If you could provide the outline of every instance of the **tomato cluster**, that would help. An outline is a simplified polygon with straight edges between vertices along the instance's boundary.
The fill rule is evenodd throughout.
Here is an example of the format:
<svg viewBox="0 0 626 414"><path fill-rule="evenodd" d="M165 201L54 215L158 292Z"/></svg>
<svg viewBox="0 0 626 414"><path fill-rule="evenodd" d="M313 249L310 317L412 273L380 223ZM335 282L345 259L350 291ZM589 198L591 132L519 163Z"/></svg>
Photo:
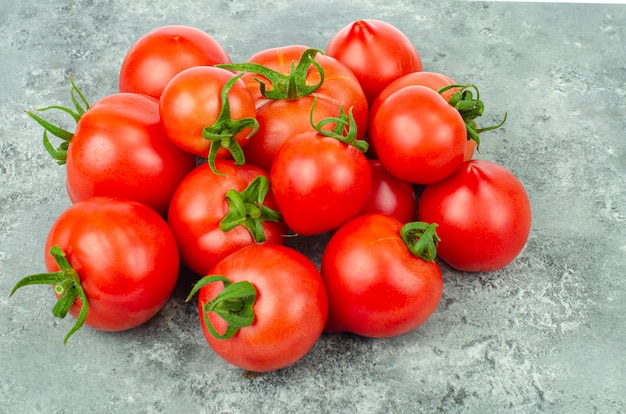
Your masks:
<svg viewBox="0 0 626 414"><path fill-rule="evenodd" d="M143 323L161 309L174 287L181 263L199 276L187 300L197 293L201 327L211 348L226 361L250 371L270 371L288 366L305 356L323 332L343 331L374 338L400 335L419 327L436 309L443 293L443 279L438 259L461 271L492 271L506 266L521 252L531 228L530 202L520 181L502 166L474 158L480 133L501 126L479 128L476 121L485 108L473 84L458 84L445 74L424 71L416 48L400 30L380 20L358 20L337 31L323 51L300 45L288 45L258 52L245 62L233 63L223 47L204 31L184 26L164 26L146 34L130 48L119 71L119 91L91 105L72 80L73 109L54 106L27 113L44 127L44 146L67 171L67 191L73 205L56 220L46 242L46 273L23 278L11 291L28 284L52 284L58 299L53 312L61 318L68 312L78 319L66 339L84 324L100 330L125 330ZM331 232L319 269L307 256L284 244L287 237L307 237ZM71 115L77 123L74 133L51 124L37 113L57 108ZM50 134L62 139L56 149L50 141Z"/></svg>

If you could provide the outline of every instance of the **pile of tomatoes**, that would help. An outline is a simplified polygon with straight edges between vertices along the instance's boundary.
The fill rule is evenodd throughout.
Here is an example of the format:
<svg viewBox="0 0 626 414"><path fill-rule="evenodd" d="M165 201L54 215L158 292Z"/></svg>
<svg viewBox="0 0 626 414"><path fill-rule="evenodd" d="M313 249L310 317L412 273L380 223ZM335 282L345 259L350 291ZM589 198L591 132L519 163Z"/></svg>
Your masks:
<svg viewBox="0 0 626 414"><path fill-rule="evenodd" d="M473 84L458 84L445 74L424 71L416 48L400 30L384 21L358 20L337 31L323 51L295 44L261 51L245 62L233 63L223 47L203 30L185 26L165 26L143 35L129 50L120 69L119 90L91 105L72 79L72 108L52 106L27 113L44 127L44 145L57 162L65 165L67 193L73 204L57 218L47 237L45 263L49 273L24 277L11 291L30 284L51 284L58 299L52 313L61 318L69 313L77 319L66 340L84 324L98 330L119 331L142 325L162 308L175 286L182 264L199 277L187 300L197 294L201 325L208 343L219 356L238 367L262 373L294 364L309 351L322 333L343 331L374 338L400 335L415 329L433 314L442 296L443 280L438 259L461 271L494 271L507 265L518 255L528 238L531 222L530 202L520 181L501 165L473 158L481 133L501 125L479 128L476 121L485 108ZM329 232L320 268L302 253L284 245L287 237L309 237ZM74 133L50 123L40 113L54 109L70 114L77 123ZM55 148L51 135L62 140Z"/></svg>

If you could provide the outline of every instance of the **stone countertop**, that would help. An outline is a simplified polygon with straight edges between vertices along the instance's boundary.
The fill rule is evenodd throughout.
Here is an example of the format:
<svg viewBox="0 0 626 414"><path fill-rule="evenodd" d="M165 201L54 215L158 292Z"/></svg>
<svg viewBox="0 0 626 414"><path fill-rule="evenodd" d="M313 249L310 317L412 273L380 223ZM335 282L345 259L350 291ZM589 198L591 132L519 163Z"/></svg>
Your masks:
<svg viewBox="0 0 626 414"><path fill-rule="evenodd" d="M625 5L426 1L416 0L354 2L270 0L217 1L26 0L0 3L0 301L0 413L244 413L248 412L487 413L503 412L626 413L626 132L626 9ZM54 301L48 287L28 287L9 299L9 290L23 276L43 271L43 243L53 221L69 205L64 186L64 168L53 163L41 145L41 129L22 111L51 104L69 104L69 76L74 77L91 101L117 91L117 73L126 51L138 37L159 26L177 23L199 27L214 36L238 62L263 49L297 43L323 49L336 30L361 17L385 20L408 34L420 52L426 70L443 72L460 82L477 84L486 103L485 124L510 113L505 127L484 135L480 158L496 161L514 172L527 188L533 208L533 227L526 247L513 263L496 273L463 274L442 265L446 289L438 309L424 325L406 335L380 341L344 334L324 334L306 357L288 369L257 376L248 375L215 357L202 335L195 305L183 302L189 285L179 286L161 312L144 326L114 335L84 328L63 347L61 339L73 321L56 319L49 313ZM319 263L324 237L302 240L294 243Z"/></svg>

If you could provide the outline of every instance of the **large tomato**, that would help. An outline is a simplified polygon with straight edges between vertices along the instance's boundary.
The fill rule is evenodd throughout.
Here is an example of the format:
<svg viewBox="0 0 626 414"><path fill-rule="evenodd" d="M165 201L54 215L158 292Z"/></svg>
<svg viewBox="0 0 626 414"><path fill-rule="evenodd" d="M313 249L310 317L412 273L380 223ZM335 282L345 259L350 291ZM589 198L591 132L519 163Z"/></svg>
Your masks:
<svg viewBox="0 0 626 414"><path fill-rule="evenodd" d="M195 157L179 149L165 135L160 120L157 100L146 95L127 93L108 95L94 104L80 118L67 152L66 173L67 189L70 200L74 202L97 196L106 196L132 199L144 203L153 208L161 214L166 215L170 199L178 184L195 166Z"/></svg>
<svg viewBox="0 0 626 414"><path fill-rule="evenodd" d="M528 196L522 184L515 175L503 167L490 161L476 159L464 163L457 171L447 178L437 183L427 185L421 195L418 205L418 216L420 220L439 223L438 232L442 240L438 247L438 256L454 268L464 271L491 271L499 269L507 265L520 253L528 238L531 226L531 208Z"/></svg>
<svg viewBox="0 0 626 414"><path fill-rule="evenodd" d="M348 112L351 108L357 125L358 138L362 139L365 135L368 121L368 104L358 80L346 66L334 58L319 54L317 50L298 45L291 45L283 47L264 50L252 56L246 63L220 66L245 72L242 78L255 98L259 125L259 129L244 149L246 160L269 171L273 158L285 141L291 137L311 129L309 118L314 98L317 102L314 117L315 122L328 117L338 117L341 110Z"/></svg>
<svg viewBox="0 0 626 414"><path fill-rule="evenodd" d="M338 121L334 131L326 131L318 124L312 129L288 139L282 146L274 158L270 173L270 179L275 198L287 226L293 231L301 235L314 235L335 229L356 215L364 208L370 193L372 182L370 167L363 152L367 148L360 145L366 142L357 139L353 129L349 129L347 135L343 136L344 124Z"/></svg>
<svg viewBox="0 0 626 414"><path fill-rule="evenodd" d="M355 75L363 88L368 101L371 104L379 93L390 83L404 75L422 70L422 63L418 52L411 40L401 31L390 23L373 19L362 19L347 25L337 32L330 40L325 50L327 55L335 58L345 64Z"/></svg>
<svg viewBox="0 0 626 414"><path fill-rule="evenodd" d="M262 372L277 370L293 364L302 358L313 346L322 333L328 314L328 302L325 288L317 268L306 256L288 247L277 245L257 244L239 250L218 263L209 273L220 277L202 279L191 292L190 297L199 289L198 305L202 328L209 345L221 358L238 367L249 371Z"/></svg>
<svg viewBox="0 0 626 414"><path fill-rule="evenodd" d="M172 199L168 215L168 222L178 242L183 262L190 270L202 276L206 275L215 264L228 255L245 246L259 242L282 244L288 229L281 220L267 180L268 175L264 170L250 164L238 166L231 160L216 160L216 167L222 174L214 174L207 163L202 164L193 171L181 182Z"/></svg>
<svg viewBox="0 0 626 414"><path fill-rule="evenodd" d="M321 272L329 297L329 313L326 331L345 331L368 337L389 337L404 334L416 328L428 319L438 306L443 292L443 280L438 264L434 261L437 238L434 224L413 222L404 225L395 218L380 214L365 214L355 218L338 229L330 239L322 257Z"/></svg>
<svg viewBox="0 0 626 414"><path fill-rule="evenodd" d="M186 151L205 158L212 164L215 158L224 158L229 155L233 156L239 164L244 163L244 156L241 147L247 143L249 136L255 132L257 127L255 103L245 84L231 72L217 67L201 66L187 69L174 76L163 91L159 104L161 118L164 129L172 142Z"/></svg>
<svg viewBox="0 0 626 414"><path fill-rule="evenodd" d="M119 92L125 92L142 93L158 99L168 82L178 73L188 68L196 66L209 66L221 63L230 63L231 60L224 48L209 34L199 29L187 26L174 25L156 28L144 35L132 45L122 63L119 78Z"/></svg>
<svg viewBox="0 0 626 414"><path fill-rule="evenodd" d="M372 175L372 184L369 199L360 214L373 213L377 213L389 215L394 217L404 224L415 220L416 214L416 198L414 189L412 184L397 178L390 174L382 165L379 160L369 159L368 161Z"/></svg>
<svg viewBox="0 0 626 414"><path fill-rule="evenodd" d="M50 230L45 245L45 264L49 274L37 275L23 279L14 289L27 284L53 284L55 293L59 300L53 311L56 316L63 317L69 312L78 321L66 336L65 341L83 324L98 330L109 331L118 331L130 329L142 324L154 316L162 307L170 295L178 278L179 256L175 239L164 219L147 206L133 201L100 197L96 197L72 205L59 216Z"/></svg>
<svg viewBox="0 0 626 414"><path fill-rule="evenodd" d="M467 142L467 134L465 122L459 111L449 104L439 93L425 86L407 86L390 95L379 107L373 120L370 132L370 139L383 166L394 176L415 184L427 184L441 180L456 170L463 163Z"/></svg>

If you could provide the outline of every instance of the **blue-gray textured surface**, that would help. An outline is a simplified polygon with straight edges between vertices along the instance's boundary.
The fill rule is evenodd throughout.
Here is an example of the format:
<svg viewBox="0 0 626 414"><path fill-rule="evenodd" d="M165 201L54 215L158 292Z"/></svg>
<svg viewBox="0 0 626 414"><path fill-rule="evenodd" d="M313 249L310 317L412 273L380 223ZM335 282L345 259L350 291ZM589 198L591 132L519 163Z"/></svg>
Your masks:
<svg viewBox="0 0 626 414"><path fill-rule="evenodd" d="M626 282L626 34L626 6L616 5L400 1L304 2L285 0L244 1L94 0L0 2L0 8L0 362L0 413L117 413L372 412L443 412L466 413L505 412L626 413ZM481 158L493 160L512 170L526 186L535 212L532 231L525 249L514 262L501 271L483 274L460 274L443 265L446 292L432 319L410 334L386 340L371 340L348 335L324 335L306 357L290 368L252 378L217 358L204 341L194 305L184 303L185 288L179 288L161 312L145 326L113 335L84 328L63 347L62 338L72 321L55 319L50 312L54 299L47 287L28 287L8 298L9 289L23 276L43 271L43 242L52 222L69 203L64 191L64 169L50 160L41 145L41 130L22 110L68 102L68 78L72 74L92 101L116 91L118 70L127 49L137 38L159 25L184 24L204 29L224 45L234 61L244 60L260 49L298 43L323 49L333 33L357 18L379 18L394 24L413 40L421 54L425 70L445 72L458 81L478 84L487 106L485 125L509 111L506 126L484 135ZM318 261L323 239L299 244Z"/></svg>

